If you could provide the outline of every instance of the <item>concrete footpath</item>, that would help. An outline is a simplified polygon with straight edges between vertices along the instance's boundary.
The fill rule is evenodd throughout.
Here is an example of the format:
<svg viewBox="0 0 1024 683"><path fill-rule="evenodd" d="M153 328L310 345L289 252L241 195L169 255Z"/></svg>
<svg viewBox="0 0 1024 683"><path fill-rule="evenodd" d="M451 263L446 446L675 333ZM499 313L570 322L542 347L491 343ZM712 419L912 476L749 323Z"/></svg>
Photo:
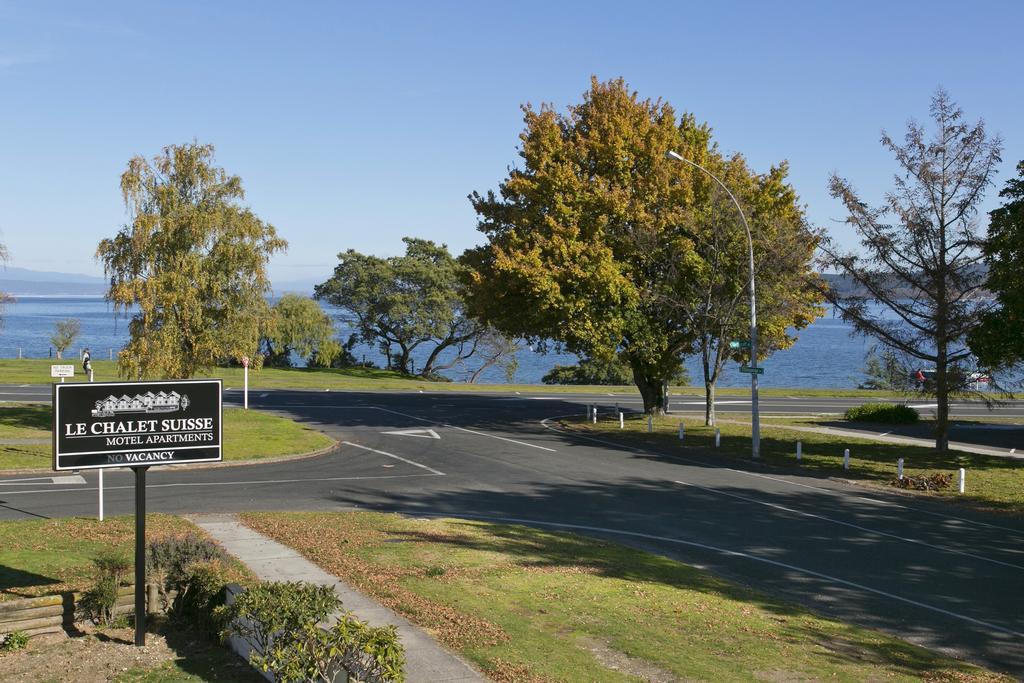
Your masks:
<svg viewBox="0 0 1024 683"><path fill-rule="evenodd" d="M406 678L410 683L437 682L486 681L484 677L459 658L441 647L425 632L398 615L348 586L304 558L294 550L272 540L241 524L234 515L222 514L191 515L188 517L223 545L225 549L246 564L261 580L276 581L303 581L332 586L343 602L343 608L350 611L357 617L375 627L390 625L396 626L405 649L406 667Z"/></svg>

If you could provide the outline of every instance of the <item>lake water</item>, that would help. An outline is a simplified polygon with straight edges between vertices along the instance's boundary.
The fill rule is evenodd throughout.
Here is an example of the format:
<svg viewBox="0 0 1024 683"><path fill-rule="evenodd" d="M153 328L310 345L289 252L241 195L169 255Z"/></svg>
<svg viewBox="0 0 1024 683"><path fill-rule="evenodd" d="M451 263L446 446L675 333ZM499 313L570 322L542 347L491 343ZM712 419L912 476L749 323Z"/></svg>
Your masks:
<svg viewBox="0 0 1024 683"><path fill-rule="evenodd" d="M0 329L0 358L17 358L19 354L27 358L47 358L51 348L49 339L58 320L72 318L80 320L82 332L66 356L77 359L79 348L90 347L94 359L106 359L114 356L127 340L128 319L114 316L112 309L100 296L22 296L14 303L8 304L2 314L3 325ZM798 341L789 349L777 353L762 363L766 369L759 384L769 387L853 388L863 379L864 358L873 341L850 336L851 327L828 313L800 333ZM519 364L514 381L525 384L540 383L541 377L556 364L569 365L576 362L576 357L569 354L541 354L524 347L516 354ZM739 373L738 364L729 363L718 386L749 386L749 376ZM374 346L360 345L354 350L355 356L383 364L383 357ZM503 370L490 368L480 378L480 382L505 383ZM697 358L688 358L687 364L692 384L701 383L701 373ZM445 375L457 381L464 380L476 364L469 362L467 368L445 371ZM421 366L430 349L421 347L414 355L417 366ZM337 327L343 340L352 332L339 323Z"/></svg>

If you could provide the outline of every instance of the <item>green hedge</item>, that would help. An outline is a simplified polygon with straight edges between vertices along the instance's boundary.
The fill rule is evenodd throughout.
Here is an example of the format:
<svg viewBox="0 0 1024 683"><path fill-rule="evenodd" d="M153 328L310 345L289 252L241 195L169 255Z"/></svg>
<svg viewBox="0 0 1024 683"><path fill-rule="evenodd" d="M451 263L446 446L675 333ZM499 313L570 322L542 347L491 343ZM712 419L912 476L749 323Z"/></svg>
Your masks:
<svg viewBox="0 0 1024 683"><path fill-rule="evenodd" d="M882 403L869 403L848 409L845 414L845 419L853 421L893 424L913 424L919 420L919 415L916 410L904 404Z"/></svg>

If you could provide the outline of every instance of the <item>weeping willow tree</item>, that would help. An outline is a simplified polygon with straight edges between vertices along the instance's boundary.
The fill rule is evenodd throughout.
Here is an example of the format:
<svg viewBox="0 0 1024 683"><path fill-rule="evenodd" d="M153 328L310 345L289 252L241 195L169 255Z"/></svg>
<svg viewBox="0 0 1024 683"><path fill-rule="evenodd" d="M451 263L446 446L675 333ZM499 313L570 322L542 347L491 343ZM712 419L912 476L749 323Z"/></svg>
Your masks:
<svg viewBox="0 0 1024 683"><path fill-rule="evenodd" d="M140 156L132 158L121 178L121 188L129 219L113 238L101 240L96 253L110 282L106 296L117 312L130 313L130 340L119 357L119 373L127 378L185 378L228 359L250 356L260 366L259 341L265 335L272 315L265 297L270 289L265 267L271 255L287 246L274 229L241 203L244 197L241 179L214 165L214 146L195 143L169 146L150 161Z"/></svg>

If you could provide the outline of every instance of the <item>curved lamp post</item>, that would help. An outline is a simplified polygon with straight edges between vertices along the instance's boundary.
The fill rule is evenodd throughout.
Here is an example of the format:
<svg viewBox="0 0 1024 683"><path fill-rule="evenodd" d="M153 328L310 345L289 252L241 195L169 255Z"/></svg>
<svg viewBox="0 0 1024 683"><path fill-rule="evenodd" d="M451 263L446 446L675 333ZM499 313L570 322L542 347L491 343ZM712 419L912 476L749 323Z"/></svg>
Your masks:
<svg viewBox="0 0 1024 683"><path fill-rule="evenodd" d="M687 164L701 171L713 179L728 195L736 207L738 211L745 229L748 243L750 280L749 281L750 319L750 368L756 371L751 373L752 430L752 457L758 460L760 452L760 437L757 365L757 341L754 257L751 232L744 213L738 201L726 185L716 176L707 169L671 150L665 154L669 158Z"/></svg>

